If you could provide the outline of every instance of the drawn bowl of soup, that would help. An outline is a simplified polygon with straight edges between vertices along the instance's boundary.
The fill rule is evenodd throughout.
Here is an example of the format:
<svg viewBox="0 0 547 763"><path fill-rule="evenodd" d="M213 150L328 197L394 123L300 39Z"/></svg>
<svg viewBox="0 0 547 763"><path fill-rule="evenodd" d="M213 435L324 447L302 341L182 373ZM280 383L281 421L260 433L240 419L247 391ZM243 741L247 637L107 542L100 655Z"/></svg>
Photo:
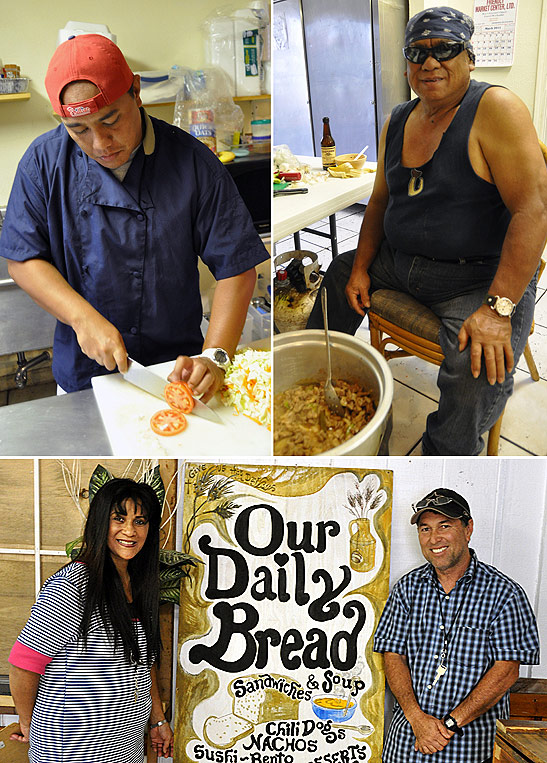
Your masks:
<svg viewBox="0 0 547 763"><path fill-rule="evenodd" d="M344 696L331 694L332 695L317 695L313 697L311 701L313 710L316 716L322 720L330 720L340 722L344 722L350 720L356 711L357 705L355 698L351 697L348 704L348 698Z"/></svg>

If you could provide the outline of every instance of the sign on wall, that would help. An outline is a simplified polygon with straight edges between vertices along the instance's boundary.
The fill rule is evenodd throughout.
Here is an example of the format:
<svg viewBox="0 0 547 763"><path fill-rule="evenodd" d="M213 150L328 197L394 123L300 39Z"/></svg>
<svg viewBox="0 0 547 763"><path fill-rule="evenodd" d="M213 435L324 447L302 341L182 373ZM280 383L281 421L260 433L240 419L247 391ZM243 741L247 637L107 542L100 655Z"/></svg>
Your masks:
<svg viewBox="0 0 547 763"><path fill-rule="evenodd" d="M372 637L388 594L392 471L379 470L298 467L187 464L185 480L183 550L200 559L182 585L181 596L175 724L175 763L203 760L232 763L345 763L352 761L380 761L383 732L384 684L382 657L372 652Z"/></svg>
<svg viewBox="0 0 547 763"><path fill-rule="evenodd" d="M498 67L511 66L513 62L516 30L517 8L518 0L475 0L474 7L474 14L475 32L472 40L477 67Z"/></svg>

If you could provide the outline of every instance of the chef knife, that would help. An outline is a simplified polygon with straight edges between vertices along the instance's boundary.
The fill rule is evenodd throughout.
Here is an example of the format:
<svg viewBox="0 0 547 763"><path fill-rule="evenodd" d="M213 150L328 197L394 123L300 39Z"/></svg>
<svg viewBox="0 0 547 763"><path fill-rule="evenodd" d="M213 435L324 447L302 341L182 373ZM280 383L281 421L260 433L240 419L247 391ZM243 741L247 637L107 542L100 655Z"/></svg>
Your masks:
<svg viewBox="0 0 547 763"><path fill-rule="evenodd" d="M291 195L298 194L304 194L308 193L309 188L299 188L301 187L293 188L288 188L281 190L275 190L274 186L274 194L273 192L274 197L279 196Z"/></svg>
<svg viewBox="0 0 547 763"><path fill-rule="evenodd" d="M167 382L155 373L128 357L128 369L126 373L122 374L125 380L148 393L154 395L166 403L164 394ZM217 423L225 424L218 414L198 399L194 397L194 407L191 413Z"/></svg>

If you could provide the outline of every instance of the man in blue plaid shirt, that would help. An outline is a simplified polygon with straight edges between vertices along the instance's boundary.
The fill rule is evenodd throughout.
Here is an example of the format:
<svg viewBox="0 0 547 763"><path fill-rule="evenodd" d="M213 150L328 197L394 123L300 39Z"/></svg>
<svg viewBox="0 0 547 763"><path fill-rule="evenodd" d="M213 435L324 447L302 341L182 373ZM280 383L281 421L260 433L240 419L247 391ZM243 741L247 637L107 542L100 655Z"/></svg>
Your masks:
<svg viewBox="0 0 547 763"><path fill-rule="evenodd" d="M525 593L520 586L492 566L480 562L469 546L473 525L468 503L461 495L444 487L433 491L415 505L411 523L417 525L421 550L428 563L406 574L393 588L375 634L374 650L384 653L386 679L397 701L382 755L383 763L419 763L433 753L438 763L491 763L497 719L509 716L509 689L519 676L519 664L539 664L539 641L536 620Z"/></svg>

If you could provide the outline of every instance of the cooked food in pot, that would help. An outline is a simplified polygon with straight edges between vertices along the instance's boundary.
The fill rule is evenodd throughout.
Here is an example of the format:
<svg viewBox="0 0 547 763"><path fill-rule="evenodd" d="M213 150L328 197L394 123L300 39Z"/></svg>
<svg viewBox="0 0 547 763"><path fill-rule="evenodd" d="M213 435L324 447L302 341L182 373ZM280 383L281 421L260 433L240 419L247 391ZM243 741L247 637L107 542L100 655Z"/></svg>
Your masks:
<svg viewBox="0 0 547 763"><path fill-rule="evenodd" d="M359 384L339 380L332 382L345 410L344 417L339 417L329 410L324 397L323 382L295 385L274 396L274 455L315 455L331 449L341 444L359 432L373 418L376 408L371 392L363 389Z"/></svg>

